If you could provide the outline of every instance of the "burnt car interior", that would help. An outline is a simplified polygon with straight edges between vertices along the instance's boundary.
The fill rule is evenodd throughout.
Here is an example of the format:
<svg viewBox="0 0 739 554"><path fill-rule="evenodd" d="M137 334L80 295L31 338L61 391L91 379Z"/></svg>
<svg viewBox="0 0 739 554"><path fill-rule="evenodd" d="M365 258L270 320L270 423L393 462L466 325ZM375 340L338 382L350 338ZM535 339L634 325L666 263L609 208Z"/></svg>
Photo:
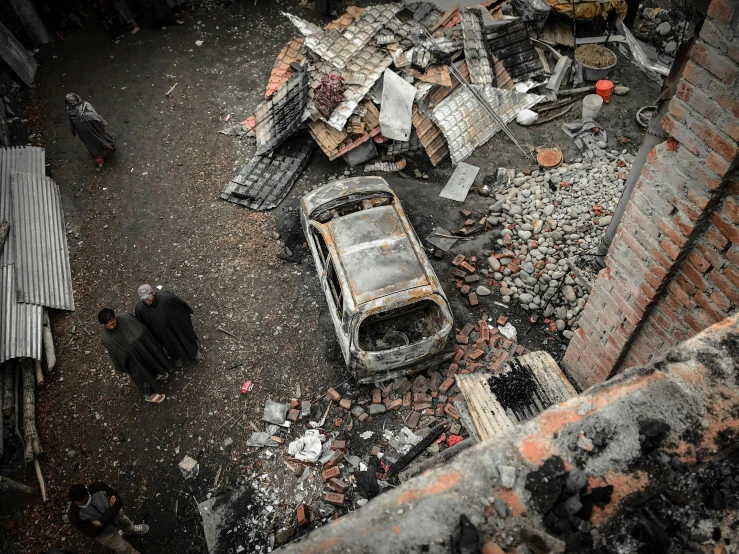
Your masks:
<svg viewBox="0 0 739 554"><path fill-rule="evenodd" d="M420 342L425 339L432 337L442 330L444 322L444 316L443 311L438 304L430 300L421 300L407 305L370 315L361 322L358 332L358 346L365 351L381 351L401 347Z"/></svg>
<svg viewBox="0 0 739 554"><path fill-rule="evenodd" d="M326 223L331 220L340 217L356 212L368 209L375 207L389 205L393 203L393 197L385 193L377 193L370 195L354 195L343 198L325 205L310 215L310 218L321 223Z"/></svg>
<svg viewBox="0 0 739 554"><path fill-rule="evenodd" d="M329 255L328 247L321 233L316 228L311 228L311 235L318 247L318 252L322 262L323 267L326 268L329 287L331 289L335 304L336 310L339 315L342 313L343 299L341 286L332 261Z"/></svg>

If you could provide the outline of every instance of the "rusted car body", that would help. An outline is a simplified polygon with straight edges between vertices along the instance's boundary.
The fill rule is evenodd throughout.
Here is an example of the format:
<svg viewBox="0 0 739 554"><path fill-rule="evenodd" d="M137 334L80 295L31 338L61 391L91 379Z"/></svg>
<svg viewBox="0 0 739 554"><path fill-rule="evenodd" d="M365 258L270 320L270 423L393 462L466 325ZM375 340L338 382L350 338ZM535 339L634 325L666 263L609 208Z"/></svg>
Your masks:
<svg viewBox="0 0 739 554"><path fill-rule="evenodd" d="M377 177L361 177L332 182L306 194L301 201L301 222L307 243L310 247L345 361L360 383L374 382L416 372L440 363L451 356L448 339L453 330L453 319L447 299L418 239L397 197L384 179Z"/></svg>

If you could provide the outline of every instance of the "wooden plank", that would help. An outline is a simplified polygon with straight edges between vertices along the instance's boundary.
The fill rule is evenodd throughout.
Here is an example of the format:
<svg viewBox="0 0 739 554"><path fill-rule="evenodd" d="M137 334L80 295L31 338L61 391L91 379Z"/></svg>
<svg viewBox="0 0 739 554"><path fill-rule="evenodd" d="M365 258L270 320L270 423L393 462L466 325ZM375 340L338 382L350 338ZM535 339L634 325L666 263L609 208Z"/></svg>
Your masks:
<svg viewBox="0 0 739 554"><path fill-rule="evenodd" d="M547 89L557 93L564 80L573 61L569 57L565 56L558 60L554 70L546 86Z"/></svg>
<svg viewBox="0 0 739 554"><path fill-rule="evenodd" d="M491 375L482 373L457 375L455 379L467 402L468 408L482 441L504 434L514 426L514 422L507 415L493 395L487 382Z"/></svg>
<svg viewBox="0 0 739 554"><path fill-rule="evenodd" d="M626 42L626 37L621 35L612 35L609 37L604 36L594 37L582 37L576 39L576 45L603 43L605 43L607 37L609 43L614 42Z"/></svg>

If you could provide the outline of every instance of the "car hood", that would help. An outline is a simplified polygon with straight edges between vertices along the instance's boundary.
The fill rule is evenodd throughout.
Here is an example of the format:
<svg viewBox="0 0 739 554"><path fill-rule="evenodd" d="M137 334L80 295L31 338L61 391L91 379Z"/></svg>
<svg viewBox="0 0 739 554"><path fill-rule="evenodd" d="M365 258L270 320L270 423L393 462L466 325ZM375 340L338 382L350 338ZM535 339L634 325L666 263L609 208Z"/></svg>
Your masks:
<svg viewBox="0 0 739 554"><path fill-rule="evenodd" d="M393 195L392 190L388 185L386 181L380 177L366 176L334 181L304 195L301 200L304 213L310 217L313 212L322 206L334 201L357 194L379 192L387 193Z"/></svg>

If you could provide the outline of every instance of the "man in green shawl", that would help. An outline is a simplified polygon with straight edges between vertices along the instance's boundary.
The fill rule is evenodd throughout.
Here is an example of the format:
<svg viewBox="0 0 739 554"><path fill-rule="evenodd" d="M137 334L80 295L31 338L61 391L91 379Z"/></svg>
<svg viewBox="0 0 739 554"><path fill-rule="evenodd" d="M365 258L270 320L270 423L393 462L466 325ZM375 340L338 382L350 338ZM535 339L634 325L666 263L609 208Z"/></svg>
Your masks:
<svg viewBox="0 0 739 554"><path fill-rule="evenodd" d="M161 388L159 383L168 377L169 361L162 348L147 328L132 315L126 312L121 312L117 314L109 308L104 308L98 314L98 319L104 328L101 333L101 340L103 345L107 350L115 368L119 372L129 374L132 380L142 392L147 402L161 403L166 396L160 392Z"/></svg>

